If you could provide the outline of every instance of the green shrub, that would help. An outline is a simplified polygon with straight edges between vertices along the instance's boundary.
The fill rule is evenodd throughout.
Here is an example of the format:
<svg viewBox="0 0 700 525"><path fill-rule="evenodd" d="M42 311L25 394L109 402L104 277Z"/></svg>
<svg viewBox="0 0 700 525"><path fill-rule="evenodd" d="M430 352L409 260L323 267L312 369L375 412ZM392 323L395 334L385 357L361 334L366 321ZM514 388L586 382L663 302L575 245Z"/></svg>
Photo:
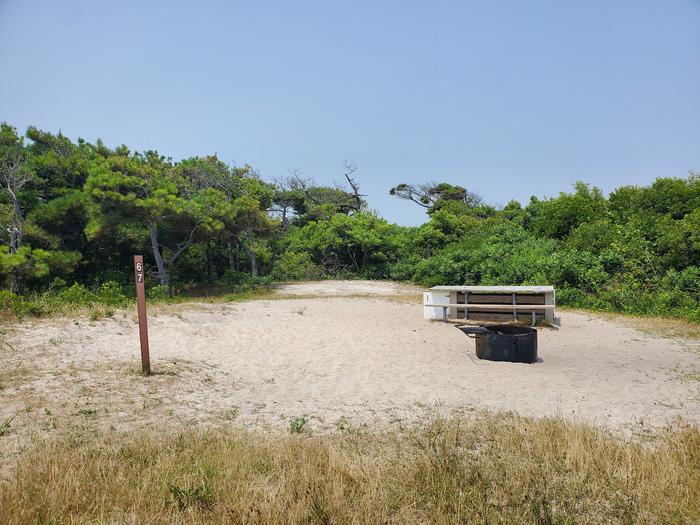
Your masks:
<svg viewBox="0 0 700 525"><path fill-rule="evenodd" d="M78 306L90 306L98 301L96 294L87 289L83 284L74 283L73 285L66 289L60 291L56 296L58 302Z"/></svg>
<svg viewBox="0 0 700 525"><path fill-rule="evenodd" d="M19 318L30 316L39 317L47 314L50 310L49 306L45 302L40 299L19 296L9 291L4 290L0 290L0 310L11 312Z"/></svg>
<svg viewBox="0 0 700 525"><path fill-rule="evenodd" d="M421 259L412 257L397 261L389 266L389 278L400 281L408 281L413 279L416 272L416 266Z"/></svg>
<svg viewBox="0 0 700 525"><path fill-rule="evenodd" d="M0 310L12 310L14 306L17 302L21 300L17 295L12 292L8 290L0 290Z"/></svg>
<svg viewBox="0 0 700 525"><path fill-rule="evenodd" d="M305 416L297 416L290 420L290 424L289 429L292 434L297 434L301 433L304 427L308 422L308 418Z"/></svg>
<svg viewBox="0 0 700 525"><path fill-rule="evenodd" d="M57 292L66 288L67 286L67 281L64 279L60 277L55 277L49 285L48 290L50 292Z"/></svg>
<svg viewBox="0 0 700 525"><path fill-rule="evenodd" d="M226 270L226 271L220 281L227 287L231 288L242 285L247 283L251 278L250 274L244 272L232 270Z"/></svg>
<svg viewBox="0 0 700 525"><path fill-rule="evenodd" d="M113 306L122 306L128 303L129 299L123 292L123 290L120 284L114 281L107 281L100 286L97 295L98 300L103 304Z"/></svg>
<svg viewBox="0 0 700 525"><path fill-rule="evenodd" d="M306 252L284 252L274 265L272 275L276 280L283 281L312 280L318 280L324 278L324 273L322 269L314 263L310 253Z"/></svg>
<svg viewBox="0 0 700 525"><path fill-rule="evenodd" d="M151 286L146 289L146 294L149 299L156 300L161 300L170 297L169 290L168 292L168 287L164 285L159 284L157 285Z"/></svg>

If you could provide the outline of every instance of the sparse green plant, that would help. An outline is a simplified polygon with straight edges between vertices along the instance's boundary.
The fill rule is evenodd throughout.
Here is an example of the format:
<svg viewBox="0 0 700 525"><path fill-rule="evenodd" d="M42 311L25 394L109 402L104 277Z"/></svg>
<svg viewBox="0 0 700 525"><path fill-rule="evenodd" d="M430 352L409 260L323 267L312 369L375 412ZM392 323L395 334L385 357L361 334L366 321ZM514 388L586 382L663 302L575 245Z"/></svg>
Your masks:
<svg viewBox="0 0 700 525"><path fill-rule="evenodd" d="M336 430L337 430L341 432L346 432L350 430L350 424L346 417L342 417L337 420L336 420L335 424Z"/></svg>
<svg viewBox="0 0 700 525"><path fill-rule="evenodd" d="M0 437L4 436L7 433L11 426L11 422L14 420L15 416L13 416L8 418L1 422L0 423Z"/></svg>
<svg viewBox="0 0 700 525"><path fill-rule="evenodd" d="M47 431L56 429L58 427L57 423L57 419L54 417L48 417L47 419L43 421L41 426L43 430Z"/></svg>
<svg viewBox="0 0 700 525"><path fill-rule="evenodd" d="M171 483L168 487L174 502L179 510L184 510L194 506L204 510L210 510L215 502L208 484L204 484L189 488L182 488Z"/></svg>
<svg viewBox="0 0 700 525"><path fill-rule="evenodd" d="M298 416L291 419L289 425L289 431L293 434L297 434L301 433L303 429L308 422L309 421L308 417L304 416Z"/></svg>

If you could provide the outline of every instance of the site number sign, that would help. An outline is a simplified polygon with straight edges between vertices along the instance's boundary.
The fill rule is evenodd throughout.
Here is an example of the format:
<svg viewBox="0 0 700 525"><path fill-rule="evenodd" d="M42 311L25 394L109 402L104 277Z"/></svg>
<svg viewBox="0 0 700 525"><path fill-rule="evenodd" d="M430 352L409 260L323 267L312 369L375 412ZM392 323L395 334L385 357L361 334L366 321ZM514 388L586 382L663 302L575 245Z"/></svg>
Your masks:
<svg viewBox="0 0 700 525"><path fill-rule="evenodd" d="M150 375L150 362L149 345L147 323L147 318L145 296L145 277L143 259L143 255L134 255L135 282L140 342L142 370L145 375Z"/></svg>

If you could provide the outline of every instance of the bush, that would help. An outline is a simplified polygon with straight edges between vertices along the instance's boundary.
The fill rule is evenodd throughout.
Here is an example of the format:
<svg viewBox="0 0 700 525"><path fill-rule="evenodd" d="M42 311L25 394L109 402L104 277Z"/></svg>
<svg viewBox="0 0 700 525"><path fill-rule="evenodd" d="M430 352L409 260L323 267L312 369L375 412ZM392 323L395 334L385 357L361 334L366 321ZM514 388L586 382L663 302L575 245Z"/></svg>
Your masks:
<svg viewBox="0 0 700 525"><path fill-rule="evenodd" d="M230 270L226 270L226 271L221 279L221 283L227 287L231 288L242 285L247 283L251 277L251 275L247 273L239 271Z"/></svg>
<svg viewBox="0 0 700 525"><path fill-rule="evenodd" d="M284 281L311 280L318 280L324 278L324 271L314 263L310 253L306 252L285 252L277 261L274 266L272 274L275 280Z"/></svg>
<svg viewBox="0 0 700 525"><path fill-rule="evenodd" d="M123 290L120 284L114 281L107 281L101 285L97 294L97 297L100 302L106 305L113 306L122 306L128 303L129 299L123 292Z"/></svg>
<svg viewBox="0 0 700 525"><path fill-rule="evenodd" d="M410 257L396 262L390 265L389 270L389 277L394 280L403 281L408 281L414 279L414 275L416 274L416 267L420 260L421 259Z"/></svg>
<svg viewBox="0 0 700 525"><path fill-rule="evenodd" d="M47 314L49 310L48 306L43 302L19 296L9 291L4 290L0 290L0 310L12 312L16 317L21 318L31 316L39 317Z"/></svg>
<svg viewBox="0 0 700 525"><path fill-rule="evenodd" d="M75 283L70 287L60 291L56 296L57 302L78 306L90 306L97 302L97 296L83 285L81 284Z"/></svg>
<svg viewBox="0 0 700 525"><path fill-rule="evenodd" d="M0 310L12 310L14 306L17 302L21 300L17 295L12 292L8 290L0 290Z"/></svg>
<svg viewBox="0 0 700 525"><path fill-rule="evenodd" d="M170 297L168 287L164 285L159 284L154 286L148 287L146 290L146 294L149 299L157 300L161 300Z"/></svg>

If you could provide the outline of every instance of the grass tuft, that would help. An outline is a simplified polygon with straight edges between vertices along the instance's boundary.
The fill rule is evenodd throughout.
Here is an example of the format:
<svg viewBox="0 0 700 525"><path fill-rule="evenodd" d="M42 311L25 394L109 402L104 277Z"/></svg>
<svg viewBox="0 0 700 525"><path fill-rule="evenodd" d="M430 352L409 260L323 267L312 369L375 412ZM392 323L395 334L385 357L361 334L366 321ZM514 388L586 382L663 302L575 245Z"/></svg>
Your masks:
<svg viewBox="0 0 700 525"><path fill-rule="evenodd" d="M7 433L11 426L11 422L14 420L15 416L11 416L13 417L8 418L3 421L0 422L0 437L4 436Z"/></svg>
<svg viewBox="0 0 700 525"><path fill-rule="evenodd" d="M289 429L291 434L300 434L305 426L308 422L308 418L305 416L297 416L290 420Z"/></svg>

